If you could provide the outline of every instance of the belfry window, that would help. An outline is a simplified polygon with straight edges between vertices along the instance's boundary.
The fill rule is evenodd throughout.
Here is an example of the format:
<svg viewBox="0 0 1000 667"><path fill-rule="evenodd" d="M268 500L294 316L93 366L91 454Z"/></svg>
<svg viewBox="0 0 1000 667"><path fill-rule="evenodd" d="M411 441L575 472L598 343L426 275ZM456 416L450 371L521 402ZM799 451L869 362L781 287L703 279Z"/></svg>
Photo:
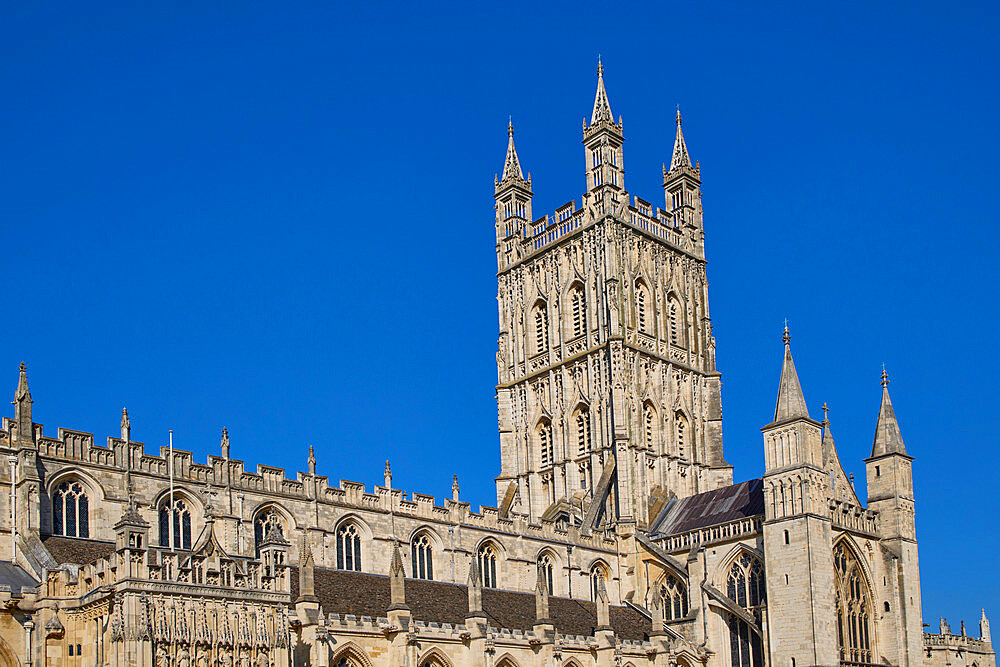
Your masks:
<svg viewBox="0 0 1000 667"><path fill-rule="evenodd" d="M360 532L354 524L348 523L341 526L337 531L336 537L337 545L337 568L342 570L361 571L362 558L361 537Z"/></svg>
<svg viewBox="0 0 1000 667"><path fill-rule="evenodd" d="M571 300L572 333L575 338L584 334L586 329L586 305L585 296L582 287L577 287L572 291Z"/></svg>
<svg viewBox="0 0 1000 667"><path fill-rule="evenodd" d="M554 452L551 423L546 420L539 424L538 431L540 466L543 468L550 466L554 460Z"/></svg>
<svg viewBox="0 0 1000 667"><path fill-rule="evenodd" d="M578 455L586 455L590 450L591 430L589 412L586 407L580 407L577 412L575 418L576 434Z"/></svg>
<svg viewBox="0 0 1000 667"><path fill-rule="evenodd" d="M545 581L549 595L552 595L554 591L553 587L554 583L553 576L553 561L551 556L547 553L543 553L538 560L537 566L541 578Z"/></svg>
<svg viewBox="0 0 1000 667"><path fill-rule="evenodd" d="M649 332L648 296L645 284L641 281L636 281L635 285L636 311L636 324L639 331L645 333Z"/></svg>
<svg viewBox="0 0 1000 667"><path fill-rule="evenodd" d="M660 586L659 594L660 592L664 613L665 620L674 620L686 617L688 613L688 604L686 588L682 582L672 574L668 574Z"/></svg>
<svg viewBox="0 0 1000 667"><path fill-rule="evenodd" d="M851 550L841 541L834 549L834 560L836 579L836 600L838 631L838 639L841 661L845 663L871 663L875 654L872 627L873 612L872 597L864 572Z"/></svg>
<svg viewBox="0 0 1000 667"><path fill-rule="evenodd" d="M89 538L89 505L88 498L81 483L77 481L69 481L59 484L53 496L53 534L74 537Z"/></svg>
<svg viewBox="0 0 1000 667"><path fill-rule="evenodd" d="M433 580L433 559L431 542L426 533L422 533L412 541L411 548L412 571L414 578L429 580Z"/></svg>
<svg viewBox="0 0 1000 667"><path fill-rule="evenodd" d="M765 602L765 585L763 565L760 560L744 551L731 566L727 582L727 594L730 599L753 615L759 624ZM761 638L757 631L742 618L734 614L729 614L727 620L730 635L731 665L735 667L763 667L763 651Z"/></svg>
<svg viewBox="0 0 1000 667"><path fill-rule="evenodd" d="M492 545L488 544L484 544L479 549L477 555L483 588L496 588L498 585L497 572L497 556L496 551Z"/></svg>
<svg viewBox="0 0 1000 667"><path fill-rule="evenodd" d="M174 549L191 550L192 541L191 512L186 502L181 498L175 497L172 504L168 498L164 501L159 510L159 523L160 545Z"/></svg>
<svg viewBox="0 0 1000 667"><path fill-rule="evenodd" d="M533 315L534 337L534 353L537 354L547 351L548 347L548 317L546 305L544 301L540 301L535 305Z"/></svg>

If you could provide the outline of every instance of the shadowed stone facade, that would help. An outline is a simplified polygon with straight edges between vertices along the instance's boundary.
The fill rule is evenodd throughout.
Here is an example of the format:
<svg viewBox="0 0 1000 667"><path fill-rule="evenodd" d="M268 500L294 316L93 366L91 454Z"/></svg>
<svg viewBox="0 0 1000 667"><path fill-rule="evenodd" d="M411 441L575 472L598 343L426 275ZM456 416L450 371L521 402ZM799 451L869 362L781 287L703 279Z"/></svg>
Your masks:
<svg viewBox="0 0 1000 667"><path fill-rule="evenodd" d="M532 180L524 175L510 125L504 170L495 180L498 287L497 399L500 451L496 506L473 509L461 499L457 477L448 500L393 488L388 462L381 487L346 481L331 485L310 446L304 471L290 478L283 469L263 465L247 472L223 428L218 454L198 463L192 453L162 446L154 455L131 437L131 417L123 410L120 433L100 444L88 433L59 428L53 436L37 423L25 365L20 367L12 416L2 418L0 485L0 667L64 665L133 667L460 666L516 667L521 665L739 667L873 664L996 667L987 618L982 612L979 639L953 633L942 618L940 634L923 633L912 468L883 376L881 405L867 471L868 498L862 504L841 465L828 418L812 419L797 376L787 328L775 414L762 429L765 475L736 484L723 454L721 388L709 311L700 166L690 158L678 111L671 160L663 169L664 206L655 206L625 191L623 122L614 118L600 66L594 108L583 130L587 193L537 220L532 215Z"/></svg>

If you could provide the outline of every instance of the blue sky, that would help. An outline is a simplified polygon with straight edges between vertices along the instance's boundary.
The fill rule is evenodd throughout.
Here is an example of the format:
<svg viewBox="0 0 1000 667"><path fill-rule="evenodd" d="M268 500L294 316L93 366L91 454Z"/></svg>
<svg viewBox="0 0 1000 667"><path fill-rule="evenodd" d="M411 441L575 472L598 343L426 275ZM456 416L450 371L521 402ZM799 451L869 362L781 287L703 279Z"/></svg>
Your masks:
<svg viewBox="0 0 1000 667"><path fill-rule="evenodd" d="M723 380L725 449L740 481L762 473L760 426L771 419L780 367L782 320L788 317L797 367L813 417L826 400L842 461L862 488L878 407L883 361L906 445L914 457L925 623L999 613L1000 579L985 574L1000 546L994 514L997 288L998 12L996 3L845 3L465 4L205 3L150 7L8 3L0 27L0 189L6 317L0 335L0 374L14 392L17 362L28 362L36 416L51 436L60 426L112 436L124 404L132 415L133 435L154 452L172 427L179 448L217 454L220 429L229 427L234 454L253 468L261 462L303 471L309 443L315 445L320 473L373 485L391 458L395 487L446 497L454 473L472 504L494 504L498 456L494 394L496 317L492 176L502 168L508 115L513 117L521 162L533 175L536 216L579 196L585 186L580 127L593 102L597 54L602 54L612 110L624 117L626 184L632 193L661 204L660 165L670 157L675 106L681 104L689 148L702 167L712 313Z"/></svg>

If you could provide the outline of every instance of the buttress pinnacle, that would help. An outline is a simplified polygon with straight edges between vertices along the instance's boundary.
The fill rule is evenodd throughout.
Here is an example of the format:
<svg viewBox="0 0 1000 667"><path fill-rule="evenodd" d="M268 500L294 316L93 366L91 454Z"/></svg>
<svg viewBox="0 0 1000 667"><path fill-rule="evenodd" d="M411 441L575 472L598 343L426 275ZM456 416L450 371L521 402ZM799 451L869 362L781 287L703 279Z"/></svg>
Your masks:
<svg viewBox="0 0 1000 667"><path fill-rule="evenodd" d="M524 177L514 143L512 121L509 119L508 128L508 144L504 169L502 174L501 181L504 181L510 178L514 178L524 180Z"/></svg>

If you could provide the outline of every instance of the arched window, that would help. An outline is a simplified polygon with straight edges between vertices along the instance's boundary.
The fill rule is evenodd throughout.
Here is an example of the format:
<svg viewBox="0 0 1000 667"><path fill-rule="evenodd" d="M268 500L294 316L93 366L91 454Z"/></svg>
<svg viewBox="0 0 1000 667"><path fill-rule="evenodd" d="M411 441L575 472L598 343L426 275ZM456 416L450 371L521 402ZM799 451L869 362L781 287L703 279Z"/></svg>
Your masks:
<svg viewBox="0 0 1000 667"><path fill-rule="evenodd" d="M683 413L679 411L675 413L675 424L677 455L683 459L686 455L686 446L690 438L690 434L687 419Z"/></svg>
<svg viewBox="0 0 1000 667"><path fill-rule="evenodd" d="M586 330L586 303L584 291L580 285L572 289L571 300L572 330L572 337L582 336Z"/></svg>
<svg viewBox="0 0 1000 667"><path fill-rule="evenodd" d="M684 322L682 306L676 295L672 294L668 297L667 312L668 318L670 343L676 345L684 345Z"/></svg>
<svg viewBox="0 0 1000 667"><path fill-rule="evenodd" d="M540 300L535 304L532 315L534 331L534 353L537 354L547 351L548 347L548 320L547 307L545 302Z"/></svg>
<svg viewBox="0 0 1000 667"><path fill-rule="evenodd" d="M672 574L668 574L665 579L661 582L659 591L663 605L664 611L664 618L667 620L674 620L686 617L688 613L688 602L686 588L682 582Z"/></svg>
<svg viewBox="0 0 1000 667"><path fill-rule="evenodd" d="M411 542L411 550L412 570L414 578L432 580L433 578L433 564L432 545L431 541L426 533L422 533Z"/></svg>
<svg viewBox="0 0 1000 667"><path fill-rule="evenodd" d="M643 438L645 446L650 449L653 449L655 441L656 419L656 411L650 403L643 404Z"/></svg>
<svg viewBox="0 0 1000 667"><path fill-rule="evenodd" d="M727 582L727 594L732 600L752 614L759 623L762 616L761 612L766 600L764 572L761 560L744 551L735 561L730 569ZM730 631L731 667L762 667L764 663L761 638L745 620L731 613L726 621Z"/></svg>
<svg viewBox="0 0 1000 667"><path fill-rule="evenodd" d="M53 534L72 537L89 538L89 501L83 486L79 481L66 481L59 484L53 496Z"/></svg>
<svg viewBox="0 0 1000 667"><path fill-rule="evenodd" d="M645 284L641 279L635 281L636 317L637 329L641 332L646 333L650 333L651 329L651 318L648 311L649 299L648 292Z"/></svg>
<svg viewBox="0 0 1000 667"><path fill-rule="evenodd" d="M549 594L552 595L554 591L553 568L553 558L547 551L540 556L537 563L537 567L541 576L546 583L547 589Z"/></svg>
<svg viewBox="0 0 1000 667"><path fill-rule="evenodd" d="M496 550L492 545L487 543L482 545L479 549L477 554L483 587L490 588L496 588L498 585L497 570L497 554Z"/></svg>
<svg viewBox="0 0 1000 667"><path fill-rule="evenodd" d="M271 530L277 530L278 534L283 538L285 537L283 521L278 511L272 507L258 513L254 521L254 528L255 550L259 552L259 548L264 539Z"/></svg>
<svg viewBox="0 0 1000 667"><path fill-rule="evenodd" d="M159 523L160 545L176 549L191 550L192 541L191 512L185 500L175 496L172 505L168 496L163 501L159 510Z"/></svg>
<svg viewBox="0 0 1000 667"><path fill-rule="evenodd" d="M336 534L337 546L337 568L343 570L361 571L362 565L361 533L354 523L345 523L339 527Z"/></svg>
<svg viewBox="0 0 1000 667"><path fill-rule="evenodd" d="M872 620L873 616L872 597L864 572L850 549L841 541L834 549L834 557L837 591L836 599L838 622L838 638L841 660L845 662L860 663L873 663L874 647L874 639L872 631Z"/></svg>
<svg viewBox="0 0 1000 667"><path fill-rule="evenodd" d="M591 426L590 422L589 411L585 406L581 406L576 412L574 421L575 421L576 438L578 455L584 455L590 452L591 446Z"/></svg>
<svg viewBox="0 0 1000 667"><path fill-rule="evenodd" d="M592 601L596 602L598 597L598 592L602 581L607 586L608 575L606 569L599 563L593 566L590 573L590 579L591 597Z"/></svg>
<svg viewBox="0 0 1000 667"><path fill-rule="evenodd" d="M544 468L551 466L554 460L554 450L551 423L547 420L543 420L538 427L537 435L539 446L540 466Z"/></svg>

